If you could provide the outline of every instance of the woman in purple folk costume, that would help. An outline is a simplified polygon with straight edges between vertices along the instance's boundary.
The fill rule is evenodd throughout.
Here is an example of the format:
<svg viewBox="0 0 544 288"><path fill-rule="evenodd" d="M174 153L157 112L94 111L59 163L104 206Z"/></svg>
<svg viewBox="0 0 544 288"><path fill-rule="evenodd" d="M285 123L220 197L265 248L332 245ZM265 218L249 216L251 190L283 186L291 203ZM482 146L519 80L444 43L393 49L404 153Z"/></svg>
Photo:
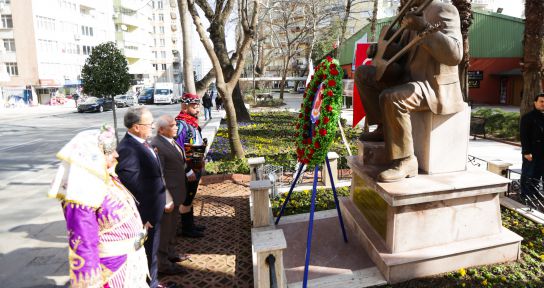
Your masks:
<svg viewBox="0 0 544 288"><path fill-rule="evenodd" d="M117 158L115 134L111 127L104 126L99 130L90 130L79 133L57 153L57 157L62 161L48 196L60 199L67 225L71 287L128 287L132 288L149 287L146 282L148 271L145 251L142 246L145 239L145 231L132 194L121 184L114 172Z"/></svg>

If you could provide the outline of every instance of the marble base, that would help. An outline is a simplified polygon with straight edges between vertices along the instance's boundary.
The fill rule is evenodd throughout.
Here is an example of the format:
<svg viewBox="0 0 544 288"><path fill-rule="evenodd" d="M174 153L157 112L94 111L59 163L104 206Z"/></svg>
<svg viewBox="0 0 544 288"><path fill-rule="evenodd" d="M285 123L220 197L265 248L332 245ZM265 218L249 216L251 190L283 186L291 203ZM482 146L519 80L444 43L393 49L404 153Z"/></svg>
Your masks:
<svg viewBox="0 0 544 288"><path fill-rule="evenodd" d="M412 134L414 149L414 153L418 159L419 169L428 174L448 173L449 172L462 171L466 169L466 161L468 153L468 146L470 119L470 108L466 105L464 110L457 113L446 115L437 115L429 111L423 112L411 112Z"/></svg>
<svg viewBox="0 0 544 288"><path fill-rule="evenodd" d="M507 229L503 228L499 234L461 241L398 253L389 253L383 244L380 237L367 221L350 199L342 198L340 204L342 210L347 231L353 241L358 241L363 247L389 284L393 284L416 278L429 276L469 267L514 261L519 259L521 237Z"/></svg>
<svg viewBox="0 0 544 288"><path fill-rule="evenodd" d="M454 270L466 267L518 260L521 238L501 225L499 194L506 191L509 180L487 171L480 170L428 175L424 175L391 183L380 183L375 181L375 177L384 168L380 166L363 164L359 155L348 158L348 164L353 170L352 189L350 199L342 199L341 204L349 234L360 242L387 280L392 283Z"/></svg>

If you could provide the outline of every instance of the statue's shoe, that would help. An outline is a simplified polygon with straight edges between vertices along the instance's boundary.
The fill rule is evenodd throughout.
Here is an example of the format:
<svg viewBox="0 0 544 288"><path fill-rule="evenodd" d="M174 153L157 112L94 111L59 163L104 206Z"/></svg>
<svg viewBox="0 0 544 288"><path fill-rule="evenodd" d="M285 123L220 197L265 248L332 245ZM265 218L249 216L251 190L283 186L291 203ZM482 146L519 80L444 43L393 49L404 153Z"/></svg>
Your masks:
<svg viewBox="0 0 544 288"><path fill-rule="evenodd" d="M409 178L414 177L418 175L418 165L417 158L413 155L408 157L400 159L393 160L392 164L391 164L390 168L380 173L377 178L378 182L394 182L399 181L405 178Z"/></svg>
<svg viewBox="0 0 544 288"><path fill-rule="evenodd" d="M371 132L363 133L360 135L359 140L363 141L376 142L382 142L384 141L384 137L383 130L380 125L375 130Z"/></svg>

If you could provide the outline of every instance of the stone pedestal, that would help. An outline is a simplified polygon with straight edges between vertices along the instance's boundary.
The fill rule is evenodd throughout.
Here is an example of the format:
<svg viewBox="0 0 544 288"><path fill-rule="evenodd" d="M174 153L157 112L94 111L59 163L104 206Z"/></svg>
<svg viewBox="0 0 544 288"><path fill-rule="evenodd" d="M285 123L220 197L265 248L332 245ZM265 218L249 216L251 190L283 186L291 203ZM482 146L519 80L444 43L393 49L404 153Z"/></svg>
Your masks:
<svg viewBox="0 0 544 288"><path fill-rule="evenodd" d="M353 172L352 189L350 199L341 199L341 206L350 237L360 242L389 283L396 283L411 279L455 270L466 267L518 260L521 238L501 225L499 193L506 191L509 180L487 171L463 171L430 175L422 175L392 183L379 183L375 181L376 177L385 167L378 165L363 164L362 156L354 156L347 159Z"/></svg>
<svg viewBox="0 0 544 288"><path fill-rule="evenodd" d="M468 151L468 144L470 121L470 109L465 103L465 109L457 113L446 115L437 115L429 111L411 113L412 135L415 155L418 159L419 169L429 174L445 173L465 170L466 166Z"/></svg>

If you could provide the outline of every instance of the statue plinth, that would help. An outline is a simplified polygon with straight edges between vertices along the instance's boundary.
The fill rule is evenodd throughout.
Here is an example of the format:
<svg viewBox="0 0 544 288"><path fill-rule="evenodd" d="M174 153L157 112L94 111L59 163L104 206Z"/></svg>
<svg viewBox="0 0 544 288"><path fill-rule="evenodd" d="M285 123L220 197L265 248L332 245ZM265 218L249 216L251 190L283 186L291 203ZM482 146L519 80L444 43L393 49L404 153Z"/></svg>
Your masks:
<svg viewBox="0 0 544 288"><path fill-rule="evenodd" d="M367 163L361 155L348 158L348 164L353 172L352 188L350 199L345 198L340 201L345 215L346 226L350 231L349 235L360 242L390 284L411 279L455 270L466 267L518 260L521 237L501 226L499 193L506 191L509 180L489 172L480 170L456 172L419 176L392 183L376 183L376 175L386 167Z"/></svg>

